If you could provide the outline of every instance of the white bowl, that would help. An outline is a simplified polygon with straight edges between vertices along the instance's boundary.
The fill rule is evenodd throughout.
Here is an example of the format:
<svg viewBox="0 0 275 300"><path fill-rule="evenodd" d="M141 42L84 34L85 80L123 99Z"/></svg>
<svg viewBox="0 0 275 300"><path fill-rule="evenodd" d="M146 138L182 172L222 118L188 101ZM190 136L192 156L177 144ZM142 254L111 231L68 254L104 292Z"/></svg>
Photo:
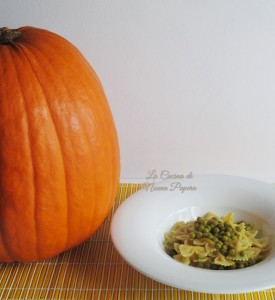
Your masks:
<svg viewBox="0 0 275 300"><path fill-rule="evenodd" d="M275 187L271 184L243 177L222 175L196 175L191 179L171 179L152 184L134 194L122 203L113 216L111 224L111 236L114 246L125 260L136 269L147 276L165 284L182 289L200 292L221 294L228 293L242 293L262 290L275 287L275 254L274 239L272 239L272 248L268 256L261 262L253 266L242 269L232 270L206 270L185 265L175 260L166 254L163 248L164 233L168 231L174 223L180 220L189 221L201 216L210 211L222 216L233 210L236 220L244 220L250 223L261 225L265 234L273 235L275 231Z"/></svg>

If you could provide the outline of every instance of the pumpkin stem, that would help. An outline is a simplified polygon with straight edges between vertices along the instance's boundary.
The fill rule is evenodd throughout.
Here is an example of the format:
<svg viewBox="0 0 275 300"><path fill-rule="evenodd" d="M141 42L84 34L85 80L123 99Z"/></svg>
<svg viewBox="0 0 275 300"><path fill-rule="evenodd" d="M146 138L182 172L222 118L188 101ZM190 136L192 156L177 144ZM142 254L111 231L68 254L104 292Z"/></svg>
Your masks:
<svg viewBox="0 0 275 300"><path fill-rule="evenodd" d="M14 29L10 29L6 27L2 27L4 28L0 28L0 44L13 44L13 40L21 34L21 32Z"/></svg>

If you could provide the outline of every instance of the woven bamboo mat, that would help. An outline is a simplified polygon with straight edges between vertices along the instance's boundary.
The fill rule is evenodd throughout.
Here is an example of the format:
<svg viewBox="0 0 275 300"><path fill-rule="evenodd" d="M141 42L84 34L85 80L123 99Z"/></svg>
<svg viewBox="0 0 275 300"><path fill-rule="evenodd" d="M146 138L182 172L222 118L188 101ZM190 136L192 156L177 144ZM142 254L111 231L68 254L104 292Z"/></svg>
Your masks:
<svg viewBox="0 0 275 300"><path fill-rule="evenodd" d="M194 300L219 299L227 300L262 299L275 299L275 288L266 291L234 295L213 295L180 290L159 283L151 279L146 277L133 269L120 257L114 248L110 239L109 232L111 217L118 206L130 195L138 190L141 186L137 184L120 184L120 188L114 205L112 211L99 230L87 241L78 247L61 254L54 258L37 263L25 264L0 264L0 299L64 299L68 300L73 299L120 299L130 300L133 299L146 299L150 300L161 299L166 300L173 299L190 299Z"/></svg>

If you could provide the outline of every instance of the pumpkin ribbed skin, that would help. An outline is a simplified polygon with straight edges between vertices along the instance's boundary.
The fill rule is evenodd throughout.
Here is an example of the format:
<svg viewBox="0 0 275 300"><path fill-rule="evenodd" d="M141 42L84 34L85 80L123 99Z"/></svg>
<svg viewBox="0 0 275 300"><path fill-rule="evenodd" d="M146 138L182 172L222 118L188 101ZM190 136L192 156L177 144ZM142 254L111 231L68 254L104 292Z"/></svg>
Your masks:
<svg viewBox="0 0 275 300"><path fill-rule="evenodd" d="M22 33L10 44L0 46L0 74L1 78L0 99L0 262L27 262L40 260L54 256L81 243L95 232L109 213L117 191L119 179L119 148L115 126L101 83L89 64L75 47L60 36L42 29L30 27L23 27L17 30Z"/></svg>

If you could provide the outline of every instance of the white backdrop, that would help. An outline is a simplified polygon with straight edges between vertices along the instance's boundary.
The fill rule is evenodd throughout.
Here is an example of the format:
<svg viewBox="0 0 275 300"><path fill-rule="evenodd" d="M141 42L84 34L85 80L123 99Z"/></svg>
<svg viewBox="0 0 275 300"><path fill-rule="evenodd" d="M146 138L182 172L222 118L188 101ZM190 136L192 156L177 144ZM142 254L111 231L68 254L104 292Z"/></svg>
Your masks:
<svg viewBox="0 0 275 300"><path fill-rule="evenodd" d="M16 28L25 25L40 27L53 31L65 37L78 47L94 67L104 86L116 123L120 141L121 155L121 177L130 179L147 177L149 171L155 170L159 174L164 169L170 174L205 173L220 173L247 176L275 182L275 1L271 0L215 0L101 0L95 1L49 0L45 1L29 0L0 0L0 13L1 27Z"/></svg>

